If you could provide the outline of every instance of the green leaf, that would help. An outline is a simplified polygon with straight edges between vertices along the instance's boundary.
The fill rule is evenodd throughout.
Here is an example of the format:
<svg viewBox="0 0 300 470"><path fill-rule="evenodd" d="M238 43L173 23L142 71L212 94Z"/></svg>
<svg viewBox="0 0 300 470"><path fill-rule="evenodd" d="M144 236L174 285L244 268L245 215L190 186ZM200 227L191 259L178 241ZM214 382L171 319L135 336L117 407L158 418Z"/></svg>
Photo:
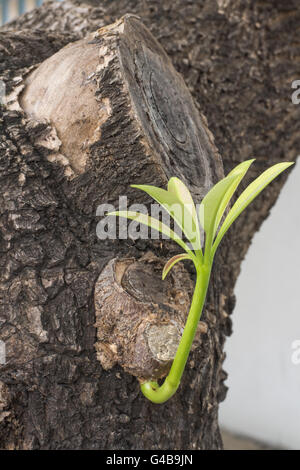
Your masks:
<svg viewBox="0 0 300 470"><path fill-rule="evenodd" d="M223 224L220 229L213 246L212 254L213 256L220 242L227 231L231 225L241 213L253 200L266 186L282 172L290 166L293 165L293 162L286 162L280 163L274 165L265 171L248 186L239 197L229 212Z"/></svg>
<svg viewBox="0 0 300 470"><path fill-rule="evenodd" d="M114 211L116 212L111 212L106 215L109 216L117 216L127 218L148 226L164 234L170 238L182 247L191 257L192 260L195 256L192 251L191 251L183 240L173 231L169 227L158 220L152 217L145 214L133 211Z"/></svg>
<svg viewBox="0 0 300 470"><path fill-rule="evenodd" d="M214 238L223 215L234 193L251 165L255 159L251 159L241 163L234 168L226 177L236 176L236 177L225 193L223 198L220 204L217 215L214 229L213 236Z"/></svg>
<svg viewBox="0 0 300 470"><path fill-rule="evenodd" d="M201 245L201 240L198 219L195 205L193 199L189 190L186 186L180 179L176 177L172 177L168 183L168 191L176 195L177 199L184 207L184 216L188 216L189 220L186 224L186 220L184 220L184 227L188 223L192 223L192 230L193 234L196 234L196 239L193 245L194 249L198 251L202 254Z"/></svg>
<svg viewBox="0 0 300 470"><path fill-rule="evenodd" d="M219 182L214 186L211 189L206 195L202 201L200 205L200 222L204 229L206 233L206 243L205 252L209 251L215 234L216 227L216 223L218 219L220 212L220 208L222 201L226 194L230 189L242 172L237 173L226 177Z"/></svg>
<svg viewBox="0 0 300 470"><path fill-rule="evenodd" d="M181 254L176 255L169 260L168 261L165 265L163 269L162 276L163 281L167 275L174 265L179 261L181 261L185 259L191 259L190 255L185 253Z"/></svg>
<svg viewBox="0 0 300 470"><path fill-rule="evenodd" d="M171 216L175 221L192 245L196 243L195 237L195 233L192 232L192 228L189 223L184 224L184 207L183 203L179 200L175 192L165 190L154 186L148 185L130 185L134 188L141 189L149 195L161 205Z"/></svg>

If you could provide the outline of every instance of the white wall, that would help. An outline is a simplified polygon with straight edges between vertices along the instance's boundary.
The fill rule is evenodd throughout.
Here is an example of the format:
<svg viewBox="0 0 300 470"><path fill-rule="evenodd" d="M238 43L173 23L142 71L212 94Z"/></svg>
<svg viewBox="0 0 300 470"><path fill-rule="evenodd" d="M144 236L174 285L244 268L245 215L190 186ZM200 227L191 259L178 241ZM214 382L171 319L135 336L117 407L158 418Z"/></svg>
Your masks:
<svg viewBox="0 0 300 470"><path fill-rule="evenodd" d="M229 387L227 398L220 406L220 424L231 431L249 436L270 444L276 447L280 446L300 450L300 364L296 365L292 362L292 342L300 339L300 161L290 175L275 206L270 215L254 238L253 243L242 266L242 270L236 288L237 303L233 316L234 333L227 341L226 348L227 358L223 367L230 374L227 383Z"/></svg>

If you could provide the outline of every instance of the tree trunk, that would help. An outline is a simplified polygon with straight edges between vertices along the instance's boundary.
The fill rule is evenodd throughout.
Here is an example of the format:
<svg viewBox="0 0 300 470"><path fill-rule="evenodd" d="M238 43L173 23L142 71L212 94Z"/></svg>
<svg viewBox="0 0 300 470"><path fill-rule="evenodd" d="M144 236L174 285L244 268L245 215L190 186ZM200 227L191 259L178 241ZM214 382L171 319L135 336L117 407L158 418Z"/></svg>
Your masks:
<svg viewBox="0 0 300 470"><path fill-rule="evenodd" d="M253 156L257 157L257 165L249 174L253 177L272 163L295 159L299 135L297 131L296 108L290 100L291 82L300 76L298 32L300 13L295 1L246 3L238 0L220 1L94 1L89 4L48 2L0 30L0 79L5 81L7 96L6 107L1 107L1 286L0 338L6 345L6 363L0 366L0 448L13 449L220 449L222 445L218 424L218 405L226 396L223 347L226 335L231 333L231 315L235 301L233 290L241 263L253 236L275 202L284 181L283 175L252 204L226 238L217 257L202 322L179 390L165 405L153 405L141 395L136 377L161 376L168 369L188 308L194 277L188 264L178 268L168 281L159 282L162 262L177 250L172 243L147 240L99 240L96 235L98 205L102 203L117 204L120 195L127 194L129 202L150 202L128 186L133 183L146 183L164 186L168 178L175 174L186 181L198 203L209 187L223 175L222 162L202 112L206 115L223 158L225 173L237 163ZM180 76L173 69L172 63L183 76L195 102ZM159 346L172 338L164 350ZM142 24L137 14L153 35Z"/></svg>

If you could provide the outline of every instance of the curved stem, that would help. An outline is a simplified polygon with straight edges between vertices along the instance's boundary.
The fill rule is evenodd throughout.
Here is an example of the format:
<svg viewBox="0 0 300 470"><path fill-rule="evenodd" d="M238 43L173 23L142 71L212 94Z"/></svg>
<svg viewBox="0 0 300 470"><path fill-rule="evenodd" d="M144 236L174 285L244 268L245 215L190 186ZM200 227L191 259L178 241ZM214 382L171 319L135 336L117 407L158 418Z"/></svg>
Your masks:
<svg viewBox="0 0 300 470"><path fill-rule="evenodd" d="M160 387L156 381L148 381L141 384L141 391L148 399L154 403L163 403L173 396L180 384L181 379L189 354L193 342L197 327L203 308L205 300L211 272L211 265L204 264L197 268L197 278L195 288L189 313L187 320L178 348L170 371L164 382Z"/></svg>

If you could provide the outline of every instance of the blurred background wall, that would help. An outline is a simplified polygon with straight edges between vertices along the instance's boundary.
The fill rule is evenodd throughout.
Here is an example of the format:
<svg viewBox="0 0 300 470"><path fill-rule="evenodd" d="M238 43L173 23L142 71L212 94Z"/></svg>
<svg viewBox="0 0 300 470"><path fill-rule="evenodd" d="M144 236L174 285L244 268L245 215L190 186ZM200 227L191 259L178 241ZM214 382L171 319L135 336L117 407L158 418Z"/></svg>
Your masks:
<svg viewBox="0 0 300 470"><path fill-rule="evenodd" d="M276 448L280 446L293 449L300 449L300 356L300 326L300 166L299 162L290 175L269 217L256 235L243 263L241 273L236 286L237 303L233 315L234 334L227 340L226 349L227 358L223 367L230 374L227 383L229 387L227 398L220 406L220 424L230 431L260 440ZM298 339L298 345L291 346Z"/></svg>
<svg viewBox="0 0 300 470"><path fill-rule="evenodd" d="M18 16L42 4L44 0L0 0L0 25L1 25L16 18Z"/></svg>

